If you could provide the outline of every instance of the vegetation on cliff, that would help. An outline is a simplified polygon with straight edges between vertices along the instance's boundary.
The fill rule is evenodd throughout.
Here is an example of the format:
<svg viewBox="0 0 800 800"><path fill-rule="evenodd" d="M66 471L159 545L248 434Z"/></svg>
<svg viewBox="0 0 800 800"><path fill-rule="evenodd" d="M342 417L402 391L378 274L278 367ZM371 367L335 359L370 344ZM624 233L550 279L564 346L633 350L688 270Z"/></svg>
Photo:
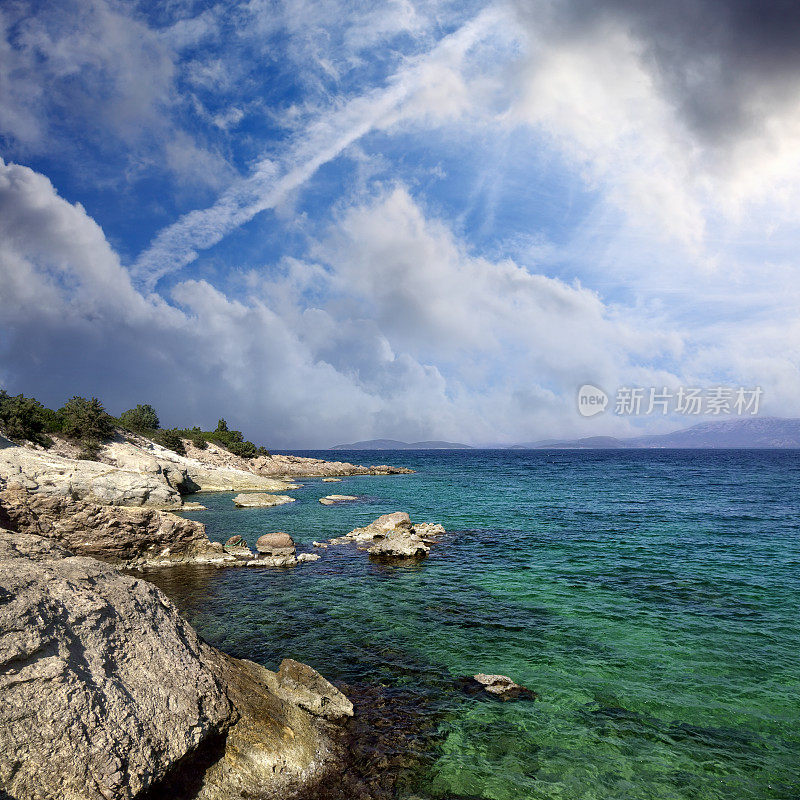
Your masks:
<svg viewBox="0 0 800 800"><path fill-rule="evenodd" d="M151 404L139 404L125 411L117 419L109 414L97 398L72 397L58 410L49 409L37 400L20 394L13 397L0 388L0 431L12 441L50 447L54 443L50 435L59 435L81 446L81 458L95 459L103 443L109 441L117 430L142 435L162 446L182 455L186 453L184 440L189 440L196 448L205 449L210 441L220 445L235 455L245 458L269 455L269 451L245 439L241 431L229 429L225 419L220 419L214 431L204 431L197 426L190 428L162 428L158 414Z"/></svg>

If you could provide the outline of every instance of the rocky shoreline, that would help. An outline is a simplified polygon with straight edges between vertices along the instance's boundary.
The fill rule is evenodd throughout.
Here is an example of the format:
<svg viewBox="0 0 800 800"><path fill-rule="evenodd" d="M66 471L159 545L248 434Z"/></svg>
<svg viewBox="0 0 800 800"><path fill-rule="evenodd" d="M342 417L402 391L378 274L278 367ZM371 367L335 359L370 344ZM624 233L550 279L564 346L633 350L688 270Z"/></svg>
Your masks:
<svg viewBox="0 0 800 800"><path fill-rule="evenodd" d="M347 474L394 474L411 470L321 462L297 457L258 457L246 470L236 457L210 451L202 463L192 455L173 458L153 444L118 442L105 446L101 462L81 461L57 446L51 452L0 441L0 797L16 800L121 800L194 799L356 797L374 779L361 772L374 758L374 734L363 719L352 727L353 705L349 698L312 668L287 658L275 672L251 662L232 658L203 642L165 595L142 577L150 569L180 565L287 567L322 558L322 552L298 553L291 536L281 532L263 534L253 549L238 535L223 544L209 541L202 524L172 513L186 507L184 497L200 491L240 491L239 505L271 506L277 493L299 487L291 481L313 470L329 477ZM407 514L396 512L319 547L350 542L380 560L423 559L445 530L429 523L412 524Z"/></svg>

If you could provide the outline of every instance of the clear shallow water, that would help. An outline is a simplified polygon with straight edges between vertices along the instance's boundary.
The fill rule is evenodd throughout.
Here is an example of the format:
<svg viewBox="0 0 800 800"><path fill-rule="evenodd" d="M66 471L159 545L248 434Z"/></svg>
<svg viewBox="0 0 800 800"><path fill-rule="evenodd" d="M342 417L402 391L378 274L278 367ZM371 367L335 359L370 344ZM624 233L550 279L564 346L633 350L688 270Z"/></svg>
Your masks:
<svg viewBox="0 0 800 800"><path fill-rule="evenodd" d="M363 463L391 463L419 470L415 475L344 478L340 484L307 479L294 504L268 509L234 509L230 494L199 496L209 510L186 514L205 523L210 537L221 541L238 532L252 545L261 532L287 530L303 549L395 510L407 510L414 520L442 522L450 534L418 567L379 566L348 546L322 551L322 560L292 569L177 571L155 576L205 638L228 652L275 667L285 655L312 664L331 679L411 690L421 720L429 715L438 735L427 743L429 753L400 791L418 797L679 800L691 798L799 798L800 790L800 452L700 451L406 451L337 453L336 458ZM537 702L500 702L463 695L455 679L481 671L504 673L539 692ZM359 504L323 507L316 500L327 493L367 495Z"/></svg>

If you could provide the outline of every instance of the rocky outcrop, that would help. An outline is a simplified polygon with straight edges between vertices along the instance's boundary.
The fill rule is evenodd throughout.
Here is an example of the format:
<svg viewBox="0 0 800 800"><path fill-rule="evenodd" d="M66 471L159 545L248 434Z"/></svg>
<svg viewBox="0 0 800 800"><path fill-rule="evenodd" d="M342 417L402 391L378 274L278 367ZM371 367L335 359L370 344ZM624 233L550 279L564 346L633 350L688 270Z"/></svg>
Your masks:
<svg viewBox="0 0 800 800"><path fill-rule="evenodd" d="M275 695L304 709L315 716L333 720L341 720L347 717L352 717L354 712L353 705L341 692L312 668L295 660L287 658L282 661L277 674L272 674L266 681Z"/></svg>
<svg viewBox="0 0 800 800"><path fill-rule="evenodd" d="M0 488L22 489L30 493L60 496L113 505L176 508L181 506L181 492L196 489L187 473L173 464L152 459L141 459L122 468L96 462L65 458L55 454L14 445L3 439L0 443Z"/></svg>
<svg viewBox="0 0 800 800"><path fill-rule="evenodd" d="M0 488L20 488L33 493L64 496L109 505L152 507L163 509L176 509L181 507L183 495L201 491L281 492L299 487L292 482L255 474L244 459L238 459L243 468L221 465L208 465L199 460L181 456L138 436L133 443L118 437L101 448L97 462L67 456L76 448L59 443L49 451L16 445L0 436Z"/></svg>
<svg viewBox="0 0 800 800"><path fill-rule="evenodd" d="M123 469L150 461L171 465L174 469L185 472L194 484L194 491L227 491L244 492L248 491L281 492L297 487L289 482L265 475L256 474L250 467L250 461L234 455L223 448L210 444L206 450L200 450L189 445L185 456L160 446L145 437L128 434L126 439L120 437L102 447L99 457L104 463Z"/></svg>
<svg viewBox="0 0 800 800"><path fill-rule="evenodd" d="M284 504L294 502L295 498L285 495L275 495L264 493L247 493L243 494L239 494L233 498L234 505L241 508L270 507Z"/></svg>
<svg viewBox="0 0 800 800"><path fill-rule="evenodd" d="M365 466L352 464L347 462L329 461L305 457L275 454L270 456L261 456L251 460L251 469L259 475L264 475L297 478L308 477L337 477L355 475L396 475L414 473L411 469L386 465Z"/></svg>
<svg viewBox="0 0 800 800"><path fill-rule="evenodd" d="M341 482L341 478L333 477L327 477L322 479L324 483L325 482Z"/></svg>
<svg viewBox="0 0 800 800"><path fill-rule="evenodd" d="M222 547L209 542L202 524L170 513L149 508L134 508L100 505L64 496L30 493L20 489L7 489L0 493L0 526L17 532L44 536L76 554L91 556L122 566L136 567L159 563L208 562L223 557Z"/></svg>
<svg viewBox="0 0 800 800"><path fill-rule="evenodd" d="M333 494L320 498L318 503L325 505L334 505L356 501L359 499L357 496Z"/></svg>
<svg viewBox="0 0 800 800"><path fill-rule="evenodd" d="M41 537L0 531L0 785L15 800L132 800L191 774L202 800L226 800L241 796L278 797L321 777L333 757L330 720L347 711L348 701L314 671L289 664L276 674L257 665L229 658L202 641L160 590L96 560L78 556ZM195 760L200 753L210 767Z"/></svg>
<svg viewBox="0 0 800 800"><path fill-rule="evenodd" d="M378 560L417 559L426 557L430 551L430 545L435 543L445 531L441 525L432 523L412 523L407 512L394 512L379 517L367 526L355 529L342 537L331 539L328 544L355 543L361 545L370 544L371 547L361 547L368 550L370 556ZM314 542L314 546L321 547L322 543Z"/></svg>
<svg viewBox="0 0 800 800"><path fill-rule="evenodd" d="M0 526L16 532L40 535L61 545L75 554L91 556L118 566L142 570L185 564L205 564L221 567L249 566L254 567L289 566L316 559L310 553L295 557L294 550L287 554L254 554L241 536L231 537L225 545L209 541L203 524L170 513L154 509L105 506L59 496L31 494L18 489L0 491Z"/></svg>

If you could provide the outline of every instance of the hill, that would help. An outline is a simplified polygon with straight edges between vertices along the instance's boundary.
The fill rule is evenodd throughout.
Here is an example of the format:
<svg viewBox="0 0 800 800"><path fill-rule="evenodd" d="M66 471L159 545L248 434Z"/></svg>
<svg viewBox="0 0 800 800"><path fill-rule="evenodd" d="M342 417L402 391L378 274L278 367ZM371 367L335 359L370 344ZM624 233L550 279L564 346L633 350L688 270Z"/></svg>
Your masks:
<svg viewBox="0 0 800 800"><path fill-rule="evenodd" d="M604 436L588 437L570 440L547 440L517 445L514 449L569 449L694 448L712 449L735 448L750 448L785 449L800 448L800 419L790 419L771 417L748 417L750 418L705 422L665 434L625 438L619 438Z"/></svg>
<svg viewBox="0 0 800 800"><path fill-rule="evenodd" d="M375 439L346 444L340 444L329 448L332 450L408 450L449 449L471 449L471 445L434 440L409 443L397 440L387 439Z"/></svg>

